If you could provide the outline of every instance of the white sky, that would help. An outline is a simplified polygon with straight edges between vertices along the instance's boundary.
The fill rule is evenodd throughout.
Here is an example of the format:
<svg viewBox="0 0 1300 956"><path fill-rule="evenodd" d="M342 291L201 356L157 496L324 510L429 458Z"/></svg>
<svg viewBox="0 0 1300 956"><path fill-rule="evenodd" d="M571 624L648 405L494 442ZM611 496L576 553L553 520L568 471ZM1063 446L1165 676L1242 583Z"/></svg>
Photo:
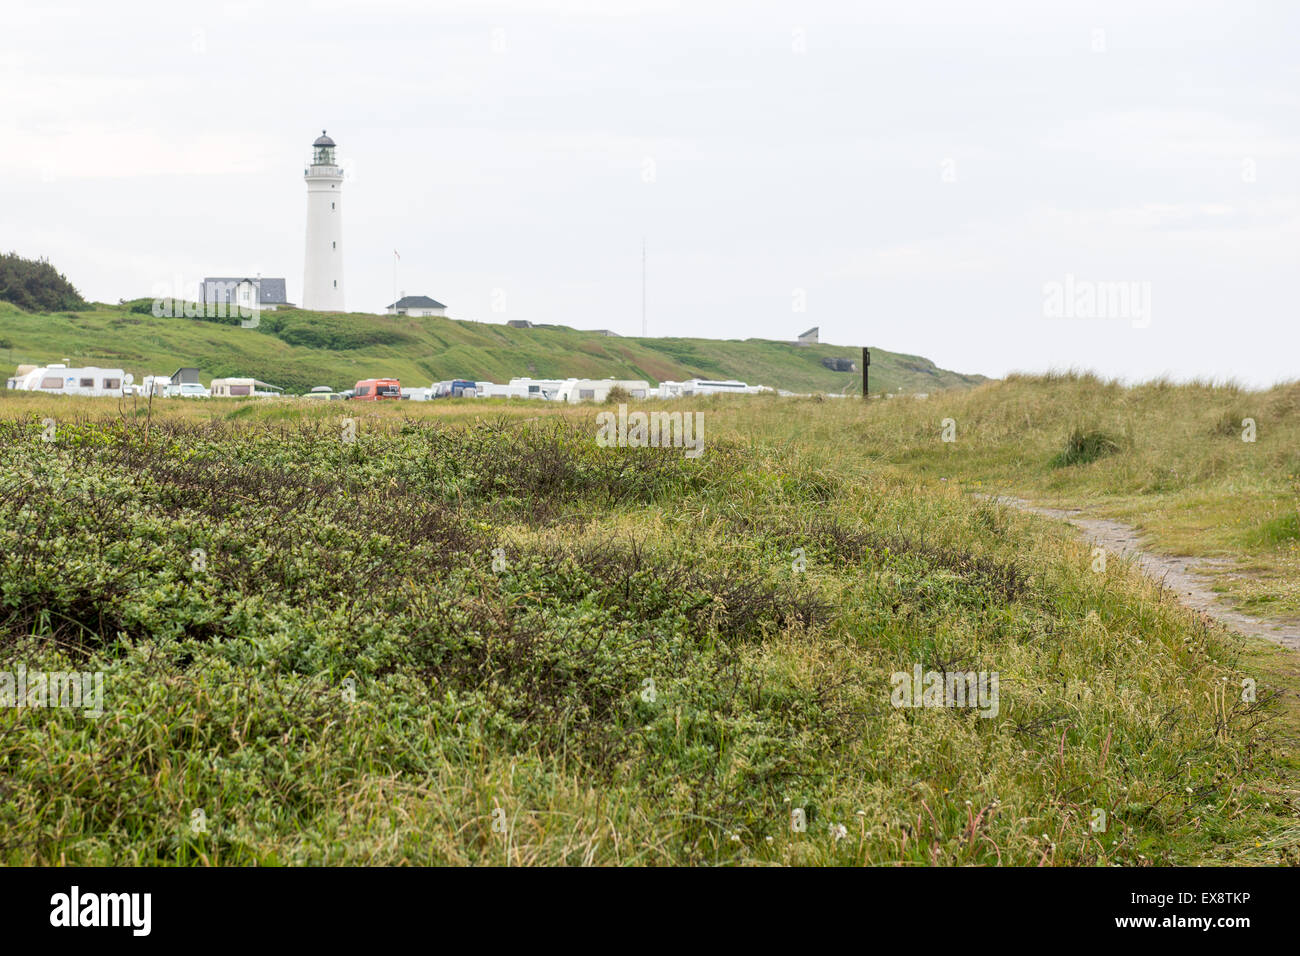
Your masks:
<svg viewBox="0 0 1300 956"><path fill-rule="evenodd" d="M301 176L311 141L327 127L350 174L344 201L347 307L377 312L393 298L393 249L400 251L399 290L445 301L454 317L496 322L517 318L640 334L642 235L648 242L650 334L789 338L816 324L824 341L920 353L951 369L989 374L1074 366L1123 377L1231 377L1257 386L1300 376L1300 4L1281 2L765 2L542 0L527 2L115 3L5 2L0 36L0 248L50 258L88 297L109 302L210 275L285 275L291 301L301 301L306 189ZM1044 285L1088 281L1149 282L1150 322L1045 317ZM504 290L505 313L493 311L494 290Z"/></svg>

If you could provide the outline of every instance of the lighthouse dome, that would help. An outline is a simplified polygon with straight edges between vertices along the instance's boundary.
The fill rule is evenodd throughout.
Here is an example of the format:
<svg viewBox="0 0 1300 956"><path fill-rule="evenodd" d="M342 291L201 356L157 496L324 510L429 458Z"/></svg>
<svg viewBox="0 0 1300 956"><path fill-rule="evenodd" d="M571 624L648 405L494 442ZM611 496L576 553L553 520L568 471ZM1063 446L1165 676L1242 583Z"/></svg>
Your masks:
<svg viewBox="0 0 1300 956"><path fill-rule="evenodd" d="M322 130L322 135L316 139L312 145L315 147L319 147L326 146L330 147L337 146L333 139L327 136L324 130Z"/></svg>

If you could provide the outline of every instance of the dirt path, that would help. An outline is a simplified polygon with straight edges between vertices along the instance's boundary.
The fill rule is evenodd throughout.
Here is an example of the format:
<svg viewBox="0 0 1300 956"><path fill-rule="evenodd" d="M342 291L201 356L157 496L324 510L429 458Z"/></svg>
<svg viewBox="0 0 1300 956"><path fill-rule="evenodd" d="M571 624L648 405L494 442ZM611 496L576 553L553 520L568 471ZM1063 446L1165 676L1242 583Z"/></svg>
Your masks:
<svg viewBox="0 0 1300 956"><path fill-rule="evenodd" d="M1233 610L1212 590L1208 571L1232 566L1232 562L1225 559L1165 556L1146 551L1140 545L1140 535L1133 527L1117 521L1085 516L1080 509L1055 509L1036 506L1022 499L1006 496L989 496L998 502L1027 512L1066 521L1078 528L1089 540L1109 553L1133 559L1145 574L1163 583L1176 594L1185 606L1208 614L1226 625L1244 634L1261 637L1295 650L1300 650L1300 624L1277 624Z"/></svg>

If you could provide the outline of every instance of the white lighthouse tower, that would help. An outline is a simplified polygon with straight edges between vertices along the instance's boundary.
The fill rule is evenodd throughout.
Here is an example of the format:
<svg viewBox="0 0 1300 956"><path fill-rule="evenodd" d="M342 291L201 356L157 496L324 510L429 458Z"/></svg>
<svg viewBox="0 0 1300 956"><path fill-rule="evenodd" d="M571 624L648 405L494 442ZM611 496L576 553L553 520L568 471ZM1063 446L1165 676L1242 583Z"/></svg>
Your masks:
<svg viewBox="0 0 1300 956"><path fill-rule="evenodd" d="M313 142L312 164L305 172L308 193L303 308L316 311L344 311L344 301L341 185L344 175L335 160L335 142L322 131L322 135Z"/></svg>

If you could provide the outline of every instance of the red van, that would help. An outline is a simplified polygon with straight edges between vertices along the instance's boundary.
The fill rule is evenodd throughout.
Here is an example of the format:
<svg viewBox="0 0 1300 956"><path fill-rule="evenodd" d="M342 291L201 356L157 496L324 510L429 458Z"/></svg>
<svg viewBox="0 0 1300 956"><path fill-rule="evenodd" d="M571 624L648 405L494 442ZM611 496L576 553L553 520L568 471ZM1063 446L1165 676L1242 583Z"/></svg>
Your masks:
<svg viewBox="0 0 1300 956"><path fill-rule="evenodd" d="M400 380L390 378L359 380L353 390L352 400L372 401L385 400L401 400Z"/></svg>

